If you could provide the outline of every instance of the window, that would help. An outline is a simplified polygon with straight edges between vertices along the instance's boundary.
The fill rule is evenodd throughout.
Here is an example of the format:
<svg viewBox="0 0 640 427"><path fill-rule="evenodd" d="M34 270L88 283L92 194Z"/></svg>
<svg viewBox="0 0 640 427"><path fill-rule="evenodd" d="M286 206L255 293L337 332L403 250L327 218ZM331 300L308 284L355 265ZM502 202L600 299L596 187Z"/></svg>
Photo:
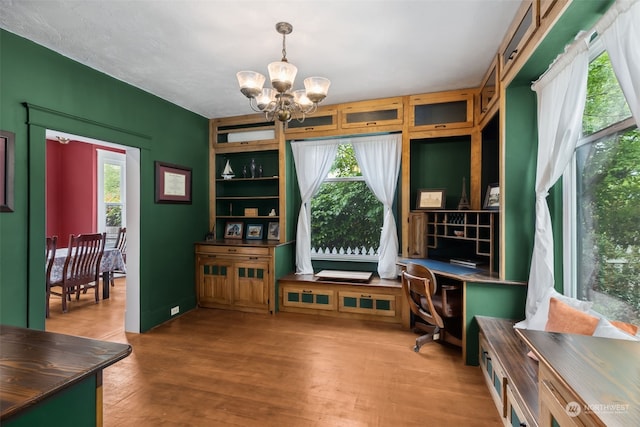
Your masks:
<svg viewBox="0 0 640 427"><path fill-rule="evenodd" d="M115 244L119 228L126 226L125 185L125 155L120 153L104 150L98 150L98 226L99 232L107 232L107 244Z"/></svg>
<svg viewBox="0 0 640 427"><path fill-rule="evenodd" d="M583 124L583 134L575 153L574 173L565 176L565 184L569 182L569 196L574 208L564 210L573 214L564 224L570 224L569 238L575 242L570 251L570 263L573 267L569 278L565 274L565 289L571 289L572 296L594 302L593 309L609 318L640 324L640 132L636 126L614 74L607 53L601 51L599 55L591 61L589 69L587 95Z"/></svg>
<svg viewBox="0 0 640 427"><path fill-rule="evenodd" d="M368 260L377 261L378 248L380 241L380 234L383 222L383 206L367 186L361 173L351 144L340 144L332 168L311 203L311 250L313 259L331 259Z"/></svg>

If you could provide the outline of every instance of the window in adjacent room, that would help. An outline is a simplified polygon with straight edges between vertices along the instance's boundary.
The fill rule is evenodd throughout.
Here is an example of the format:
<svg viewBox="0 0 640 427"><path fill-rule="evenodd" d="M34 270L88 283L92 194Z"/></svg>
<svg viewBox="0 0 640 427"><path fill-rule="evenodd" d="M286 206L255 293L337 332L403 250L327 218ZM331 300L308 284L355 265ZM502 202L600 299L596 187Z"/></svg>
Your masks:
<svg viewBox="0 0 640 427"><path fill-rule="evenodd" d="M124 154L114 152L106 150L98 150L98 174L97 178L98 186L98 231L107 233L107 244L115 244L120 226L125 228L126 213L125 196L126 170L125 166L126 162Z"/></svg>
<svg viewBox="0 0 640 427"><path fill-rule="evenodd" d="M311 243L312 259L327 259L377 261L378 248L380 243L380 235L383 222L383 205L366 185L357 162L352 145L346 143L340 145L332 167L316 195L311 199Z"/></svg>
<svg viewBox="0 0 640 427"><path fill-rule="evenodd" d="M567 223L574 226L575 245L572 258L575 267L572 279L575 283L572 294L578 298L592 301L594 310L612 319L621 320L640 325L640 131L636 127L605 50L590 62L587 95L583 124L583 134L575 153L575 182L572 186L575 210L573 220Z"/></svg>

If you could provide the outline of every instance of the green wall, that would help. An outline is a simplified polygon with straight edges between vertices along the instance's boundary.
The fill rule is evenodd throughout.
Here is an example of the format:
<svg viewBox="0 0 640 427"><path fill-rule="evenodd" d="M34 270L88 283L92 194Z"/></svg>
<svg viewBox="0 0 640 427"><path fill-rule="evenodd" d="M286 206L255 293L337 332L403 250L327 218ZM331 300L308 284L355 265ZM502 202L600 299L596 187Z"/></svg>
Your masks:
<svg viewBox="0 0 640 427"><path fill-rule="evenodd" d="M0 214L0 323L43 329L45 305L44 270L45 214L45 129L52 129L116 143L140 149L140 326L145 331L168 319L170 307L180 304L182 312L195 307L194 265L193 242L202 239L208 228L208 120L141 90L121 82L8 32L0 31L0 129L16 133L15 166L15 212ZM154 161L162 161L192 168L192 204L184 205L154 203Z"/></svg>
<svg viewBox="0 0 640 427"><path fill-rule="evenodd" d="M554 60L574 38L579 31L588 31L606 11L614 0L577 0L572 2L568 8L505 90L506 109L503 113L505 122L504 163L504 202L505 206L503 210L505 230L505 278L512 280L528 280L535 225L535 183L537 151L537 105L536 94L531 89L531 84L543 74ZM562 204L561 183L551 190L547 200L549 204L554 228L554 239L557 243L554 248L555 260L556 287L561 286L562 276Z"/></svg>

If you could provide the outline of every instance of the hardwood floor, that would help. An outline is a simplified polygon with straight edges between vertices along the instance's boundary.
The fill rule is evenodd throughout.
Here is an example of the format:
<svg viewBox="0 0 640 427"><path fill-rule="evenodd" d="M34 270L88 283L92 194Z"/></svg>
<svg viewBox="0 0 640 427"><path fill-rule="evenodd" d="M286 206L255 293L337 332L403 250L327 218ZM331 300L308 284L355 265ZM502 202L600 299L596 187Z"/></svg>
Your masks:
<svg viewBox="0 0 640 427"><path fill-rule="evenodd" d="M186 313L144 334L124 333L124 317L125 279L117 279L109 300L102 300L97 305L87 296L71 303L69 313L62 315L58 302L52 300L51 315L46 324L47 330L118 342L129 342L133 347L133 354L104 371L104 426L315 426L495 426L502 425L478 367L464 366L459 350L436 343L427 344L416 354L412 349L416 335L395 325L284 313L265 315L199 308Z"/></svg>

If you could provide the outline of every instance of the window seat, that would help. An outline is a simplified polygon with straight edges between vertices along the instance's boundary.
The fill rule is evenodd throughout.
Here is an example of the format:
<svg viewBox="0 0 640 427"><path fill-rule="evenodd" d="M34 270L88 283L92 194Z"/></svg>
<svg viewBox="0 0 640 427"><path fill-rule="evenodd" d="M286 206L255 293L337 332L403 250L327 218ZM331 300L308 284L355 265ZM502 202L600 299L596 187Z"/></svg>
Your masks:
<svg viewBox="0 0 640 427"><path fill-rule="evenodd" d="M294 312L324 316L348 318L401 324L404 328L409 328L409 312L399 279L382 279L376 276L366 283L359 283L321 279L312 274L290 274L278 279L278 296L279 310L285 312Z"/></svg>

